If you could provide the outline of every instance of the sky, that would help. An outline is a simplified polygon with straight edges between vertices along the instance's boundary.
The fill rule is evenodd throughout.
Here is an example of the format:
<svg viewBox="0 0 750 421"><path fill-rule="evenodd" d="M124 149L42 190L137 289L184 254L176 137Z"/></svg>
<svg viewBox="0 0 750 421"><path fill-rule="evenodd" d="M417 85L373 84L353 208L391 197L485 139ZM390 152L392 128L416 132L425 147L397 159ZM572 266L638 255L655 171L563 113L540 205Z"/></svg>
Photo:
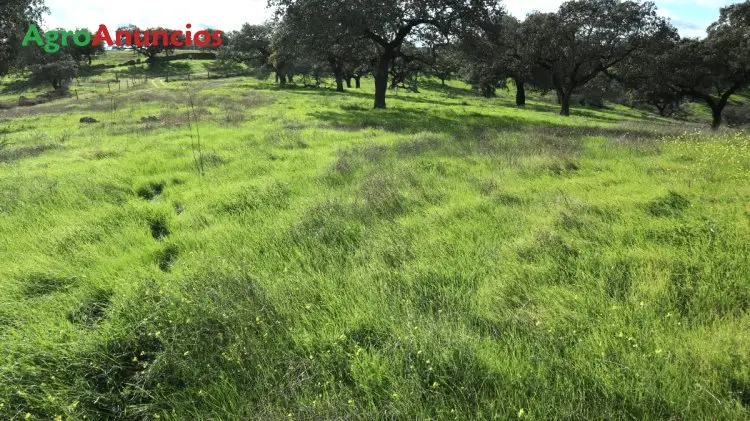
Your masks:
<svg viewBox="0 0 750 421"><path fill-rule="evenodd" d="M243 23L260 23L270 18L272 14L266 8L267 0L216 0L209 2L198 0L181 0L174 2L147 0L130 0L126 2L83 0L45 0L50 12L45 21L45 28L63 28L67 29L82 28L97 29L99 24L105 24L111 30L127 24L134 24L140 27L165 27L184 30L186 24L191 23L193 28L208 27L228 31L240 28ZM671 19L683 37L704 37L706 27L718 18L720 8L739 0L655 0L660 14ZM528 13L537 10L543 12L553 12L560 6L561 0L503 0L504 4L509 13L521 19Z"/></svg>

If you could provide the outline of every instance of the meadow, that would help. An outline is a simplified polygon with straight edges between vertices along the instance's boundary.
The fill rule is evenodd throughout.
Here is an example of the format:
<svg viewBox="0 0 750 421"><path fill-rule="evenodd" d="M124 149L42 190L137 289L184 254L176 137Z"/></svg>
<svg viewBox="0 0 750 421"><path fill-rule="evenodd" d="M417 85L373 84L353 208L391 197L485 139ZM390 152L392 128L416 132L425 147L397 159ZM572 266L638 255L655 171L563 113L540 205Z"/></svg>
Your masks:
<svg viewBox="0 0 750 421"><path fill-rule="evenodd" d="M81 96L0 112L0 419L748 419L750 407L750 134L738 127L709 132L706 122L668 120L617 105L599 110L574 107L571 117L561 117L549 96L533 95L525 109L514 108L510 91L492 99L477 97L464 84L424 81L419 92L388 91L388 110L372 110L372 79L342 94L329 88L277 87L269 79L231 78L167 82L159 78L111 94L103 84L81 90ZM86 115L100 123L78 123Z"/></svg>

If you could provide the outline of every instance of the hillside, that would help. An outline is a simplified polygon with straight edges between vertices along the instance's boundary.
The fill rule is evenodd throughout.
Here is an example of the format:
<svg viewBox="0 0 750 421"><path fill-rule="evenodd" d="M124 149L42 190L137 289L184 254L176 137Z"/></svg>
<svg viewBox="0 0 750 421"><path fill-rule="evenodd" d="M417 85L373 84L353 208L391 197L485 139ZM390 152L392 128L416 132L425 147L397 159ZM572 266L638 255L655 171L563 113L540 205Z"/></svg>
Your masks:
<svg viewBox="0 0 750 421"><path fill-rule="evenodd" d="M750 135L739 129L706 130L706 123L672 121L621 107L597 110L576 107L566 119L548 99L532 97L525 109L514 108L510 92L492 100L475 96L461 83L424 83L418 93L388 92L388 110L372 110L372 80L341 94L325 88L282 88L250 77L166 81L157 75L109 92L109 70L83 84L78 96L35 106L0 110L0 371L0 419L102 419L337 419L515 419L748 419L750 409ZM17 99L18 91L6 89L0 101ZM99 123L79 124L81 117L94 117Z"/></svg>

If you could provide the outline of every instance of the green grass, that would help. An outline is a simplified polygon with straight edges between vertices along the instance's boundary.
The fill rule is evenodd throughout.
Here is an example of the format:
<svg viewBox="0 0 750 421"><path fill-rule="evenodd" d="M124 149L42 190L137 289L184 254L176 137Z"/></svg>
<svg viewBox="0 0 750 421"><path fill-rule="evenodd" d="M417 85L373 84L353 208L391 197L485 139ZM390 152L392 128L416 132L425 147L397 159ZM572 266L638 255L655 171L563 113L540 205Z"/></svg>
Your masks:
<svg viewBox="0 0 750 421"><path fill-rule="evenodd" d="M204 78L220 76L223 72L211 71L212 60L188 59L171 60L167 62L159 61L152 65L148 64L145 57L127 49L126 50L108 51L103 55L94 57L91 67L82 62L76 77L71 81L69 88L72 96L78 95L79 100L98 96L125 93L139 89L154 87L152 79L164 79L168 73L173 82L187 79L189 74L194 78ZM51 85L43 83L39 84L31 84L28 80L30 75L27 70L0 78L0 104L16 105L21 95L31 98L52 90ZM201 53L197 50L177 50L175 54ZM137 61L135 65L123 66L128 61ZM246 69L245 65L238 65L239 69ZM162 59L164 55L158 55L156 59Z"/></svg>
<svg viewBox="0 0 750 421"><path fill-rule="evenodd" d="M463 86L424 86L421 93L389 92L388 110L371 110L372 81L341 95L327 89L278 89L269 82L237 78L182 84L155 80L142 88L109 95L99 89L78 102L74 98L0 113L0 247L0 419L155 419L321 419L344 418L379 419L585 419L747 419L750 415L750 136L741 130L703 131L700 125L659 119L626 109L574 109L572 118L558 117L555 104L536 97L524 110L513 107L510 93L492 101L471 96ZM99 124L78 124L83 115L100 119ZM140 122L145 116L158 116L159 122ZM196 160L205 163L202 177L196 169Z"/></svg>

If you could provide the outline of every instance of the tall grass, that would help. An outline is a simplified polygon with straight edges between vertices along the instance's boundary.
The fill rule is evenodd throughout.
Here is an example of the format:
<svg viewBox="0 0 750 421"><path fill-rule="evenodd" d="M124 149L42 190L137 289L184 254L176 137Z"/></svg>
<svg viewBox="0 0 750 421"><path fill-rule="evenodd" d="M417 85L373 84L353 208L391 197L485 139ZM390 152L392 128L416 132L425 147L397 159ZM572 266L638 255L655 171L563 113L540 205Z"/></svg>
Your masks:
<svg viewBox="0 0 750 421"><path fill-rule="evenodd" d="M421 94L395 92L383 112L369 110L371 86L342 95L323 89L278 90L267 83L240 77L122 93L121 114L72 101L35 115L6 117L9 158L0 164L0 419L350 419L633 419L746 419L750 414L750 242L750 138L742 131L705 132L691 125L649 120L617 110L576 110L565 120L545 101L530 101L528 110L515 109L511 96L490 100L423 89ZM197 164L195 143L186 145L182 119L141 122L140 117L169 112L179 106L191 109L189 121L216 156L209 170ZM38 149L37 132L66 135L64 147ZM239 103L247 116L228 126L223 110ZM99 127L78 125L81 112L101 120Z"/></svg>

